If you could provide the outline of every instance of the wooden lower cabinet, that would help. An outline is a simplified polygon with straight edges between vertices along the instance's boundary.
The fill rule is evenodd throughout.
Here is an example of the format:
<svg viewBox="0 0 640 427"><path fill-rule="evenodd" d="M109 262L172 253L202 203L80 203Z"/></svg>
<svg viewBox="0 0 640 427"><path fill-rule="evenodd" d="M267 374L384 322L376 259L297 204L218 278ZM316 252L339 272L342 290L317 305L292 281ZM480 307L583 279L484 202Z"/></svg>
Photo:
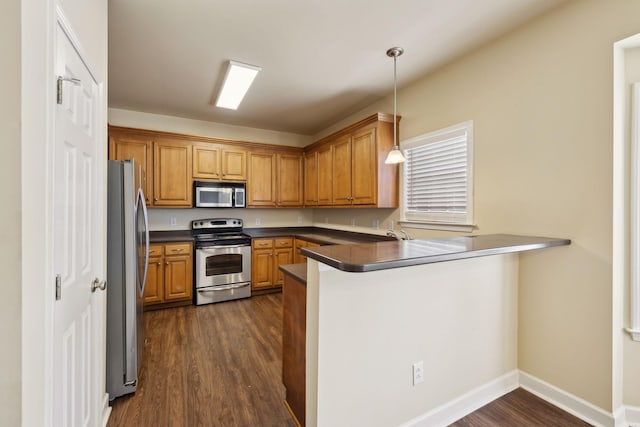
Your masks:
<svg viewBox="0 0 640 427"><path fill-rule="evenodd" d="M293 264L293 237L279 237L277 238L261 238L253 239L252 244L252 291L280 288L284 282L284 278L282 273L279 269L280 265Z"/></svg>
<svg viewBox="0 0 640 427"><path fill-rule="evenodd" d="M305 378L306 362L306 283L290 274L285 274L284 279L282 303L283 307L283 331L282 338L283 350L282 369L283 383L286 389L285 403L292 415L300 426L305 426L306 382Z"/></svg>
<svg viewBox="0 0 640 427"><path fill-rule="evenodd" d="M145 308L161 308L165 306L184 305L191 303L192 298L193 272L192 243L188 242L150 244L149 266L145 288L144 297Z"/></svg>
<svg viewBox="0 0 640 427"><path fill-rule="evenodd" d="M296 238L294 246L295 250L294 251L293 262L297 264L300 263L306 263L307 259L308 258L301 253L301 248L307 247L311 247L320 246L318 243Z"/></svg>

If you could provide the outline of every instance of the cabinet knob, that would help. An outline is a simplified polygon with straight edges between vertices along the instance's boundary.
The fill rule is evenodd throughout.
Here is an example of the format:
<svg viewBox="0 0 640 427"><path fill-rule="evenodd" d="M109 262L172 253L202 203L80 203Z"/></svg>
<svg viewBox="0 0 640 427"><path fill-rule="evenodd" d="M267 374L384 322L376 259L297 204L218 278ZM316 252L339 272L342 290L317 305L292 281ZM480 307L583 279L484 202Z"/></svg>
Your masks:
<svg viewBox="0 0 640 427"><path fill-rule="evenodd" d="M165 265L169 265L169 262L165 262Z"/></svg>
<svg viewBox="0 0 640 427"><path fill-rule="evenodd" d="M158 199L159 198L154 198L154 202L155 200L157 203Z"/></svg>
<svg viewBox="0 0 640 427"><path fill-rule="evenodd" d="M163 264L160 262L158 262L157 265L160 266Z"/></svg>

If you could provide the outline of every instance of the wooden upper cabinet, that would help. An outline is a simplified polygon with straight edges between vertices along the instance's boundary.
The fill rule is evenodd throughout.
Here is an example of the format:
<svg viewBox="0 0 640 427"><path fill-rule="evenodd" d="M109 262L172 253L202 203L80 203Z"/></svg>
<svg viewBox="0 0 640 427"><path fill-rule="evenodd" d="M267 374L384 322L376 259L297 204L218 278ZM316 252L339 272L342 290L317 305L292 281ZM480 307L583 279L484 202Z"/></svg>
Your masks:
<svg viewBox="0 0 640 427"><path fill-rule="evenodd" d="M193 178L198 179L236 181L247 181L247 152L243 149L230 146L208 143L194 143L192 148L193 166Z"/></svg>
<svg viewBox="0 0 640 427"><path fill-rule="evenodd" d="M300 152L283 153L259 151L261 152L250 152L248 158L247 207L298 207L303 205L302 155Z"/></svg>
<svg viewBox="0 0 640 427"><path fill-rule="evenodd" d="M318 154L317 150L312 152L305 153L304 158L304 206L314 206L318 204Z"/></svg>
<svg viewBox="0 0 640 427"><path fill-rule="evenodd" d="M247 181L247 151L243 149L229 146L222 146L221 153L221 180L238 181Z"/></svg>
<svg viewBox="0 0 640 427"><path fill-rule="evenodd" d="M217 180L221 179L221 151L219 146L214 144L206 144L194 144L192 148L192 155L193 179L206 179Z"/></svg>
<svg viewBox="0 0 640 427"><path fill-rule="evenodd" d="M270 207L275 207L277 202L276 195L276 153L265 153L249 152L248 169L247 206Z"/></svg>
<svg viewBox="0 0 640 427"><path fill-rule="evenodd" d="M316 174L304 176L310 183L305 182L305 189L310 186L311 197L305 197L305 203L311 206L310 200L319 200L312 205L323 206L351 206L397 208L399 204L399 165L386 165L384 161L393 144L393 115L377 113L320 140L307 147L307 154L316 153Z"/></svg>
<svg viewBox="0 0 640 427"><path fill-rule="evenodd" d="M154 198L153 202L154 206L175 207L192 207L192 145L182 141L164 140L156 140L154 143Z"/></svg>
<svg viewBox="0 0 640 427"><path fill-rule="evenodd" d="M351 136L347 135L336 140L332 145L333 180L332 181L332 205L351 205L352 201L351 191L352 169L352 151Z"/></svg>
<svg viewBox="0 0 640 427"><path fill-rule="evenodd" d="M318 185L317 194L317 204L320 206L327 206L331 205L332 201L333 166L332 159L332 147L329 145L319 148L317 152L317 187Z"/></svg>
<svg viewBox="0 0 640 427"><path fill-rule="evenodd" d="M303 205L302 159L302 155L297 153L290 154L280 153L277 156L277 206L286 207L298 207Z"/></svg>
<svg viewBox="0 0 640 427"><path fill-rule="evenodd" d="M325 145L316 150L305 153L304 160L304 206L330 206L332 203L332 186L333 178L332 173L333 169L332 150L331 145Z"/></svg>
<svg viewBox="0 0 640 427"><path fill-rule="evenodd" d="M141 169L141 174L142 186L145 196L147 204L150 204L153 194L153 179L152 172L153 168L152 155L152 145L153 139L150 137L137 136L122 134L115 134L109 136L109 151L108 158L111 160L125 160L134 159Z"/></svg>
<svg viewBox="0 0 640 427"><path fill-rule="evenodd" d="M376 203L377 180L376 165L376 129L372 128L353 134L351 141L351 203L354 205L370 205Z"/></svg>

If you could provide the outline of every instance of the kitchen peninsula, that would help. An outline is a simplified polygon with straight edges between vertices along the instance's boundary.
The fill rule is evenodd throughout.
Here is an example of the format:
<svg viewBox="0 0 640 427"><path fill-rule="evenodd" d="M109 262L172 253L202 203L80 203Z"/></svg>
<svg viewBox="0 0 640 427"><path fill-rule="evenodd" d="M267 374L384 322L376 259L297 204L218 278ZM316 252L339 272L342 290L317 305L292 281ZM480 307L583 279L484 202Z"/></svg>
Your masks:
<svg viewBox="0 0 640 427"><path fill-rule="evenodd" d="M424 240L396 241L305 248L301 251L308 257L306 272L295 266L282 266L286 276L283 298L284 326L291 325L286 316L301 316L299 307L292 307L287 294L290 285L293 299L304 302L304 393L301 412L299 397L287 388L287 402L302 424L308 426L355 425L379 426L400 425L446 425L472 409L468 405L482 400L489 401L518 387L518 286L519 252L568 245L571 240L499 234ZM286 387L291 369L301 371L283 356L283 372ZM414 381L415 364L423 366L422 381ZM286 328L283 334L283 347L287 351Z"/></svg>

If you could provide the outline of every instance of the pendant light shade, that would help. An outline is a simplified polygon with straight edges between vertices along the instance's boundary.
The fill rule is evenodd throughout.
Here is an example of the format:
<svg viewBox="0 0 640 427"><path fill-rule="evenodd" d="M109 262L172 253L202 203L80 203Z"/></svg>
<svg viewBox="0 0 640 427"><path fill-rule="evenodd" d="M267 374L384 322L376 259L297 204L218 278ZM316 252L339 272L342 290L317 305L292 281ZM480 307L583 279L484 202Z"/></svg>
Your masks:
<svg viewBox="0 0 640 427"><path fill-rule="evenodd" d="M397 80L396 65L397 57L403 54L404 50L399 47L393 47L388 49L386 53L388 57L393 57L394 61L394 124L393 132L394 144L385 161L386 164L395 164L404 162L405 158L399 148L397 140Z"/></svg>

